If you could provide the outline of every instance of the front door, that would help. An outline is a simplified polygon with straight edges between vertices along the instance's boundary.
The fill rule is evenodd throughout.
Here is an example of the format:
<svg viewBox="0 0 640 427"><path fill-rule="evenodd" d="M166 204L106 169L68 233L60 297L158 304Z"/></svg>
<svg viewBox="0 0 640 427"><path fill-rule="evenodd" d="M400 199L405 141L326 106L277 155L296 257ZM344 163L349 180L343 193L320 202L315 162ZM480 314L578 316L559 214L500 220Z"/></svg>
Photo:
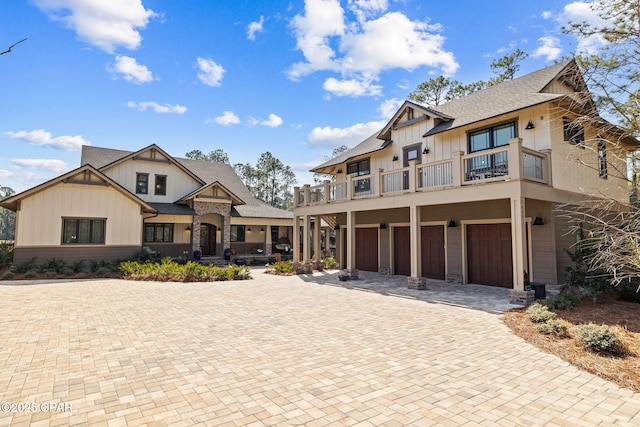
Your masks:
<svg viewBox="0 0 640 427"><path fill-rule="evenodd" d="M216 236L217 226L210 224L202 224L200 230L200 246L203 256L216 256Z"/></svg>
<svg viewBox="0 0 640 427"><path fill-rule="evenodd" d="M356 253L355 265L358 270L378 272L378 227L374 228L356 228L355 238L356 237L355 245Z"/></svg>
<svg viewBox="0 0 640 427"><path fill-rule="evenodd" d="M410 227L406 226L393 228L394 250L394 275L402 275L411 276Z"/></svg>

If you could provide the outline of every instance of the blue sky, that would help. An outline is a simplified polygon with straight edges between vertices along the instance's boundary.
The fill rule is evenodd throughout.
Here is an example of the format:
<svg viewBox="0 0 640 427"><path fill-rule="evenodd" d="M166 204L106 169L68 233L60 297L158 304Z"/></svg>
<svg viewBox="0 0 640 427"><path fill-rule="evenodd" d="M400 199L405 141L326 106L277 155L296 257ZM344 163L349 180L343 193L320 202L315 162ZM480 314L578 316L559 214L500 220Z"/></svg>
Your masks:
<svg viewBox="0 0 640 427"><path fill-rule="evenodd" d="M203 1L135 0L6 0L0 2L0 52L23 38L29 38L0 57L0 185L22 191L79 166L81 144L135 151L153 143L179 158L195 148L207 153L221 147L233 163L254 163L265 150L292 167L300 184L313 182L309 169L325 160L334 148L343 144L353 146L380 128L418 83L442 74L467 83L491 77L490 62L518 48L531 55L521 65L520 75L546 66L577 49L592 49L599 40L579 41L560 33L566 22L595 19L587 1L545 0L530 2L496 0L451 2L416 0Z"/></svg>

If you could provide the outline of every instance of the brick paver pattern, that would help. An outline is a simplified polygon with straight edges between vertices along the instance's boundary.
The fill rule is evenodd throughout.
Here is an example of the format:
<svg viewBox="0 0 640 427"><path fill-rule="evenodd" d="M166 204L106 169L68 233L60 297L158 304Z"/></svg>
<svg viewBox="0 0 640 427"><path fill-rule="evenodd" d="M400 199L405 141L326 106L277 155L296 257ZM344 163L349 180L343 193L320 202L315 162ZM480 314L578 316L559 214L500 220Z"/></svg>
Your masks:
<svg viewBox="0 0 640 427"><path fill-rule="evenodd" d="M0 425L183 426L193 425L418 426L555 426L640 425L640 396L574 367L523 342L506 328L494 312L341 286L335 275L277 277L254 271L254 280L210 283L162 283L115 280L69 281L29 284L0 284L2 327L0 331L0 402L35 404L38 410L18 413L0 411ZM71 410L58 412L40 409L51 402L67 404Z"/></svg>

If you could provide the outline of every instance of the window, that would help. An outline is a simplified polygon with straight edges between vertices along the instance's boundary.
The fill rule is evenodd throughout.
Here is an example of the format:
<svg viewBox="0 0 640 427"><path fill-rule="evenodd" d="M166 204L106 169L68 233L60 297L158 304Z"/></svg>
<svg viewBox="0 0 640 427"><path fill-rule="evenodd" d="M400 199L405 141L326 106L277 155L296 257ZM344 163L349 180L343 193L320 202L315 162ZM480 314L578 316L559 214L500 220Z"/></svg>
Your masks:
<svg viewBox="0 0 640 427"><path fill-rule="evenodd" d="M604 179L608 178L607 163L606 140L599 138L598 141L598 165L599 177Z"/></svg>
<svg viewBox="0 0 640 427"><path fill-rule="evenodd" d="M413 120L414 118L414 109L409 107L407 109L407 121Z"/></svg>
<svg viewBox="0 0 640 427"><path fill-rule="evenodd" d="M160 223L146 223L145 226L144 242L173 242L173 238L174 224Z"/></svg>
<svg viewBox="0 0 640 427"><path fill-rule="evenodd" d="M63 233L62 244L105 244L105 219L69 219L65 218L63 221Z"/></svg>
<svg viewBox="0 0 640 427"><path fill-rule="evenodd" d="M231 238L230 238L232 242L244 242L245 240L245 226L243 225L231 225Z"/></svg>
<svg viewBox="0 0 640 427"><path fill-rule="evenodd" d="M510 139L516 137L516 129L515 122L504 124L469 133L469 153L496 148L508 145Z"/></svg>
<svg viewBox="0 0 640 427"><path fill-rule="evenodd" d="M154 194L157 195L166 195L166 190L167 176L165 175L155 175L155 190Z"/></svg>
<svg viewBox="0 0 640 427"><path fill-rule="evenodd" d="M577 144L581 145L584 144L584 127L567 118L563 118L564 140L569 142L573 144Z"/></svg>
<svg viewBox="0 0 640 427"><path fill-rule="evenodd" d="M366 159L355 162L347 164L347 173L356 175L354 176L359 176L366 175L370 174L370 159Z"/></svg>
<svg viewBox="0 0 640 427"><path fill-rule="evenodd" d="M136 178L136 193L139 194L148 194L148 180L149 178L148 174L141 173L137 173Z"/></svg>

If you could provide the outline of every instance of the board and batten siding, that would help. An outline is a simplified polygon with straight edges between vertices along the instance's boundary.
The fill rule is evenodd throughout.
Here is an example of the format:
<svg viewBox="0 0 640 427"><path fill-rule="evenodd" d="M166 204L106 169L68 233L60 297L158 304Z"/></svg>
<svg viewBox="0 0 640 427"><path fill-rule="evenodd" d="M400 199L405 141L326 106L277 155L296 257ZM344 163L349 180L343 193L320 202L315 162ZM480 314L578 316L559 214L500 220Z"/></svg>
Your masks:
<svg viewBox="0 0 640 427"><path fill-rule="evenodd" d="M140 204L112 187L107 186L71 184L59 183L43 191L38 192L22 200L18 214L16 247L37 246L62 246L62 221L64 217L75 218L106 218L105 237L105 245L129 246L140 245L142 220Z"/></svg>
<svg viewBox="0 0 640 427"><path fill-rule="evenodd" d="M172 203L190 193L201 187L201 185L185 172L176 165L157 161L139 160L129 160L103 171L108 176L132 193L136 195L146 202L157 203ZM145 173L149 175L148 190L148 194L136 194L136 181L137 173ZM166 191L166 195L162 196L154 196L155 175L163 175L167 176Z"/></svg>

